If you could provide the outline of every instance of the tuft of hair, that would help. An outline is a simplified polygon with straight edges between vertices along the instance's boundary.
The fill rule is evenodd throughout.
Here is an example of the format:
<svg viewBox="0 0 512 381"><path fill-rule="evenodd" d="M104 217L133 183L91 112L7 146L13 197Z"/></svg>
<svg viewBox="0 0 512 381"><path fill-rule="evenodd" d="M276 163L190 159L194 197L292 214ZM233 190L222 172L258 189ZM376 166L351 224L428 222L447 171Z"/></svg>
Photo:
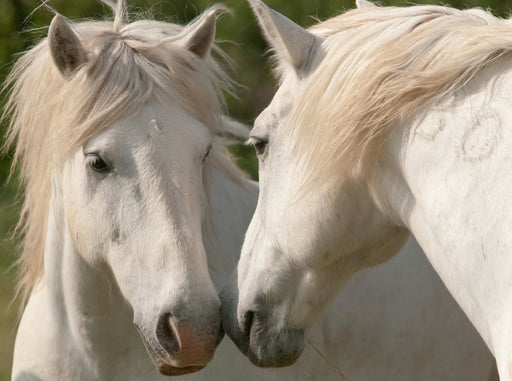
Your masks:
<svg viewBox="0 0 512 381"><path fill-rule="evenodd" d="M295 144L298 165L307 175L303 191L310 191L314 185L330 179L339 179L341 173L356 177L366 173L378 157L383 138L390 128L417 113L441 102L461 88L486 66L512 53L512 25L510 21L498 18L480 9L459 10L440 6L414 6L406 8L386 7L374 7L352 10L310 28L310 32L324 38L321 47L311 63L312 71L283 131Z"/></svg>
<svg viewBox="0 0 512 381"><path fill-rule="evenodd" d="M128 117L141 109L150 98L156 97L163 102L175 102L217 134L221 129L224 104L222 91L230 91L234 83L211 56L201 58L188 50L173 43L183 30L183 26L163 22L142 20L127 24L125 1L116 2L101 0L114 11L114 22L107 21L68 23L88 53L87 62L68 78L64 78L53 63L47 38L22 54L15 64L3 88L9 99L1 118L10 120L4 149L16 146L12 168L19 168L21 186L24 192L24 200L16 231L22 239L22 247L18 262L19 276L16 294L24 305L33 289L43 277L43 256L51 192L52 170L58 170L65 161L91 138L116 121ZM203 18L213 10L224 9L220 6L215 6L203 13ZM223 55L219 48L215 47L214 51Z"/></svg>

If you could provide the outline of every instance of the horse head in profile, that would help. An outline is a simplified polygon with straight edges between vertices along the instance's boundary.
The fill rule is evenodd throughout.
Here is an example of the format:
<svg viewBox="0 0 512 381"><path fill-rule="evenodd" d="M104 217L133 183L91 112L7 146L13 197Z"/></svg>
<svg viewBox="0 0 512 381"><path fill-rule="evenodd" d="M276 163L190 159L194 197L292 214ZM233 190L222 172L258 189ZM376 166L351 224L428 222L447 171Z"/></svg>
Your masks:
<svg viewBox="0 0 512 381"><path fill-rule="evenodd" d="M229 80L210 56L214 42L217 9L212 8L187 27L155 21L124 22L124 2L114 6L116 15L113 22L70 23L58 14L52 21L47 38L23 55L16 64L10 76L11 96L6 110L11 119L9 143L16 144L16 160L20 167L25 196L21 226L24 233L24 249L20 259L21 275L20 292L30 298L20 326L16 345L13 377L25 369L35 369L50 377L56 369L65 369L70 378L90 378L83 369L93 369L97 377L104 372L122 375L110 360L120 353L127 353L133 340L134 324L154 364L164 375L178 375L202 369L210 360L223 335L220 316L220 301L210 278L203 240L203 231L208 225L208 181L204 172L222 148L213 140L222 120L221 89L229 88ZM27 356L27 349L36 344L61 354L55 362L43 356ZM38 329L37 321L43 310L51 317ZM108 364L94 363L94 355ZM141 362L137 352L130 361ZM76 363L68 359L78 352Z"/></svg>
<svg viewBox="0 0 512 381"><path fill-rule="evenodd" d="M491 210L501 215L484 195L476 202L472 179L490 176L485 182L499 201L510 184L501 176L499 185L491 185L492 173L509 159L503 142L500 159L496 159L497 133L503 130L497 121L506 119L481 110L492 100L503 114L510 89L505 79L512 49L512 30L510 21L497 18L485 11L474 9L463 11L439 6L375 7L365 1L358 1L358 8L305 30L258 0L249 0L275 56L281 84L272 102L255 121L250 139L259 157L260 193L257 208L245 239L236 280L222 292L223 322L226 332L255 364L267 367L289 365L299 357L305 345L305 334L320 313L356 271L386 261L400 250L410 230L415 235L432 263L488 344L494 342L482 317L470 315L489 301L482 296L481 305L475 303L474 277L481 278L477 253L473 256L468 253L484 247L494 248L497 241L504 256L509 247L503 240L506 223L490 235L479 235L478 215L486 221ZM438 138L447 133L468 137L465 144L477 161L486 160L487 170L470 177L471 171L479 170L461 149L451 150L458 138ZM471 201L462 204L456 185L465 186L464 193ZM446 154L449 160L440 165L435 159ZM494 283L496 278L490 276L480 284ZM427 152L422 138L428 140L432 151ZM466 128L462 122L472 115ZM452 264L474 260L457 267Z"/></svg>

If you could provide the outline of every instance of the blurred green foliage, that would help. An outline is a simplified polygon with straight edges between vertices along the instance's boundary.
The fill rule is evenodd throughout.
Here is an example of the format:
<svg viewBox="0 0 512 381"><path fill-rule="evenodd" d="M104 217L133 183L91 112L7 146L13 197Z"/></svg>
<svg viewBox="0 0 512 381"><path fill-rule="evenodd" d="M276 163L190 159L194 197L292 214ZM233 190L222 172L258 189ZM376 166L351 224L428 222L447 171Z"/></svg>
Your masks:
<svg viewBox="0 0 512 381"><path fill-rule="evenodd" d="M240 85L236 90L237 98L227 96L229 113L237 119L250 124L254 118L269 102L275 89L275 81L271 74L271 67L267 62L265 52L267 48L246 0L218 0L232 10L232 14L223 14L218 23L217 38L221 47L233 60L236 69L231 73ZM13 260L14 244L6 238L17 221L18 206L15 200L17 192L15 175L11 182L7 184L11 155L7 153L0 160L0 270L2 274L0 281L0 381L9 379L14 333L13 322L17 307L6 308L13 296L13 272L7 270ZM0 83L3 81L18 53L33 45L45 35L53 13L41 4L42 0L0 0ZM129 9L133 19L145 17L183 24L189 22L209 6L214 4L215 0L128 0ZM354 0L266 0L267 4L301 25L306 27L346 10L354 8ZM97 0L50 0L49 5L56 11L74 21L85 18L102 19L110 17L110 11ZM478 7L492 9L496 16L507 17L512 7L512 0L450 0L449 5L458 8ZM240 165L255 177L257 172L255 159L251 149L240 145L233 148L234 154L238 156ZM410 5L409 1L379 0L380 5ZM419 0L415 3L442 3L439 1ZM0 126L0 136L4 136L5 126ZM0 95L0 107L5 102ZM0 138L0 146L4 139Z"/></svg>

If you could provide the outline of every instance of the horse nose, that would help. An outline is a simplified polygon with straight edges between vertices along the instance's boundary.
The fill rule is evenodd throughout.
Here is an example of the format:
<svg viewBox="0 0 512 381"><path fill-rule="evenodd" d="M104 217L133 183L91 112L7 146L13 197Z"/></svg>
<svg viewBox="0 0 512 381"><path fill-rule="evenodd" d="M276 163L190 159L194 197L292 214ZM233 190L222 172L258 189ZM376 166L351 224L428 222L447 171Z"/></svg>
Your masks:
<svg viewBox="0 0 512 381"><path fill-rule="evenodd" d="M172 317L170 313L168 313L161 316L158 321L156 331L156 335L160 345L164 348L163 349L172 354L180 352L180 346L177 335L176 335Z"/></svg>
<svg viewBox="0 0 512 381"><path fill-rule="evenodd" d="M187 321L181 320L169 313L164 313L158 320L156 331L156 336L160 345L172 358L172 365L176 367L200 366L205 365L212 359L216 347L220 341L221 337L220 322L213 322L210 326L197 329L193 323Z"/></svg>

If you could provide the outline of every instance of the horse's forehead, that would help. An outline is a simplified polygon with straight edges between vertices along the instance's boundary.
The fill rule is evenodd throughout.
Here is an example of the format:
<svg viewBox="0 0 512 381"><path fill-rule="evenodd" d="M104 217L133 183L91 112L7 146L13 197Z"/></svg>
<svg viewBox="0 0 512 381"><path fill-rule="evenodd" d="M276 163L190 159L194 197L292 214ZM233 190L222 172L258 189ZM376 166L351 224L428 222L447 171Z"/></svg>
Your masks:
<svg viewBox="0 0 512 381"><path fill-rule="evenodd" d="M287 75L286 77L279 87L274 98L278 102L283 104L291 102L295 99L298 94L299 83L295 75Z"/></svg>
<svg viewBox="0 0 512 381"><path fill-rule="evenodd" d="M255 126L259 126L263 125L270 130L279 127L283 120L287 118L290 114L292 110L294 103L294 93L285 89L279 89L283 91L277 93L269 106L260 114L255 122Z"/></svg>
<svg viewBox="0 0 512 381"><path fill-rule="evenodd" d="M295 99L295 94L291 91L286 90L282 93L276 100L274 108L274 113L277 118L282 119L287 117L290 113L292 109Z"/></svg>
<svg viewBox="0 0 512 381"><path fill-rule="evenodd" d="M284 79L276 93L272 101L271 105L272 113L279 119L284 119L289 116L292 111L292 109L298 98L302 96L301 91L303 84L298 78L295 73L289 73Z"/></svg>
<svg viewBox="0 0 512 381"><path fill-rule="evenodd" d="M157 143L157 145L176 145L191 144L195 142L200 143L204 140L208 140L210 136L209 129L196 119L175 105L169 104L164 106L158 102L153 102L144 107L138 114L120 120L105 129L90 141L87 145L102 145L106 148L117 146L120 147L135 148L140 145L149 142Z"/></svg>

